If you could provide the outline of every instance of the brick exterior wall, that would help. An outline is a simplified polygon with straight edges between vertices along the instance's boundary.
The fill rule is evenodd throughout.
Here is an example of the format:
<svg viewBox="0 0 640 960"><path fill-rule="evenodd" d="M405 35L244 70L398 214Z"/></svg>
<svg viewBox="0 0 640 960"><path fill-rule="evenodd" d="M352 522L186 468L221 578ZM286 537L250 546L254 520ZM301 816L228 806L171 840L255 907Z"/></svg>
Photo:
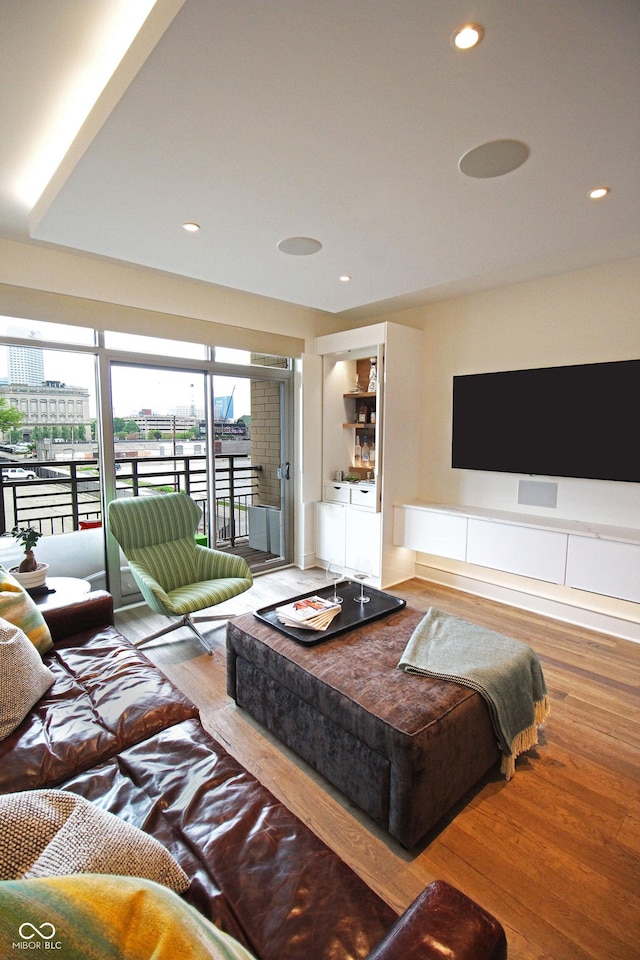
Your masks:
<svg viewBox="0 0 640 960"><path fill-rule="evenodd" d="M281 508L281 482L276 473L281 464L281 438L280 381L251 379L251 458L253 464L261 465L263 469L258 478L258 504L265 506ZM283 367L287 366L286 358L252 355L252 364Z"/></svg>

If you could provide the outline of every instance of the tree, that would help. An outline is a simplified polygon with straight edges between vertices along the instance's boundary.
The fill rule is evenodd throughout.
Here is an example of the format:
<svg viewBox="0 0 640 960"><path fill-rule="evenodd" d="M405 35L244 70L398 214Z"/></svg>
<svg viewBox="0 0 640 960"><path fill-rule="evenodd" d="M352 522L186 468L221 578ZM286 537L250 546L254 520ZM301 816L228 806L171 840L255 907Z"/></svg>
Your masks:
<svg viewBox="0 0 640 960"><path fill-rule="evenodd" d="M79 424L76 428L76 433L77 439L81 441L85 441L86 437L86 430L84 424Z"/></svg>
<svg viewBox="0 0 640 960"><path fill-rule="evenodd" d="M4 433L6 430L19 427L23 420L23 414L15 408L8 405L5 397L0 397L0 433Z"/></svg>

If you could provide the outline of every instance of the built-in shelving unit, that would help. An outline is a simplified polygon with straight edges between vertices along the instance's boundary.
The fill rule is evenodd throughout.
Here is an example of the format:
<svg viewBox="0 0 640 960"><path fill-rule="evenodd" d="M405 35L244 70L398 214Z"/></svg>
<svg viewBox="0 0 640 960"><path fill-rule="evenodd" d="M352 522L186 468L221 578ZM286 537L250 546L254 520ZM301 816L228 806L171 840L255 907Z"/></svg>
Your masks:
<svg viewBox="0 0 640 960"><path fill-rule="evenodd" d="M316 502L316 557L320 564L332 559L342 563L348 572L364 554L370 560L373 582L385 586L411 575L404 551L396 550L392 543L393 500L404 490L418 492L419 466L415 453L402 443L403 425L413 420L420 395L421 375L421 336L420 331L394 324L384 323L317 338L316 348L323 361L322 386L322 501ZM354 449L357 437L362 447L365 436L374 460L358 464L354 462ZM375 391L368 390L372 358L376 368L377 387ZM338 479L342 475L359 478L358 482L344 482Z"/></svg>
<svg viewBox="0 0 640 960"><path fill-rule="evenodd" d="M359 475L361 479L372 479L376 469L375 455L377 451L376 429L377 423L377 392L351 392L343 395L346 415L349 419L342 424L343 429L350 432L349 440L354 451L358 439L361 449L366 438L369 448L369 458L366 462L361 454L361 461L358 465L352 455L349 467L350 473ZM370 361L357 361L358 381L363 374L368 375ZM363 369L363 363L368 366Z"/></svg>

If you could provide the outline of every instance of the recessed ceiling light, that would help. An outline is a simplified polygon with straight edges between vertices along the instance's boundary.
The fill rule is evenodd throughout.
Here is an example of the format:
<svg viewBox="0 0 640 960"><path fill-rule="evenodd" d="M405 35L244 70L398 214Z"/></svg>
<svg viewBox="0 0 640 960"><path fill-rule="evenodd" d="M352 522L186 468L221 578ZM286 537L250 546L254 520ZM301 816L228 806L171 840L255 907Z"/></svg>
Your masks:
<svg viewBox="0 0 640 960"><path fill-rule="evenodd" d="M477 24L466 24L454 33L451 39L453 44L457 49L464 50L470 49L474 47L482 40L484 33L483 28Z"/></svg>
<svg viewBox="0 0 640 960"><path fill-rule="evenodd" d="M610 187L601 187L593 189L589 193L589 198L594 200L603 198L608 195L610 191Z"/></svg>
<svg viewBox="0 0 640 960"><path fill-rule="evenodd" d="M278 249L283 253L295 256L305 256L314 254L322 249L322 245L318 240L307 237L290 237L280 241L277 245Z"/></svg>
<svg viewBox="0 0 640 960"><path fill-rule="evenodd" d="M350 281L352 276L344 274L346 275L341 275L339 278L340 281L345 283Z"/></svg>
<svg viewBox="0 0 640 960"><path fill-rule="evenodd" d="M185 231L194 233L200 231L200 225L194 222L185 222L181 225Z"/></svg>

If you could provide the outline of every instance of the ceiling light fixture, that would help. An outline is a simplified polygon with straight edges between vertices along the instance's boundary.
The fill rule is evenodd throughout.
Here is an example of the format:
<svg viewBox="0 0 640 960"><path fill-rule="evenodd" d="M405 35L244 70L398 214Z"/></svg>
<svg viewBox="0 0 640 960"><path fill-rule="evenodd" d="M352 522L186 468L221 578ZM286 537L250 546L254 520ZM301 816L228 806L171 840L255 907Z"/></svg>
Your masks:
<svg viewBox="0 0 640 960"><path fill-rule="evenodd" d="M278 249L283 253L295 256L306 256L314 254L322 249L322 245L318 240L307 237L290 237L280 241L277 245Z"/></svg>
<svg viewBox="0 0 640 960"><path fill-rule="evenodd" d="M589 198L594 200L601 199L608 195L610 192L610 187L600 187L594 189L589 192Z"/></svg>
<svg viewBox="0 0 640 960"><path fill-rule="evenodd" d="M195 233L200 230L200 226L198 223L189 221L183 223L182 226L184 230L191 233Z"/></svg>
<svg viewBox="0 0 640 960"><path fill-rule="evenodd" d="M484 29L479 24L466 24L454 32L451 40L456 49L465 50L471 49L479 44L484 35Z"/></svg>
<svg viewBox="0 0 640 960"><path fill-rule="evenodd" d="M344 274L346 275L341 275L339 278L340 281L345 283L350 281L352 276Z"/></svg>

